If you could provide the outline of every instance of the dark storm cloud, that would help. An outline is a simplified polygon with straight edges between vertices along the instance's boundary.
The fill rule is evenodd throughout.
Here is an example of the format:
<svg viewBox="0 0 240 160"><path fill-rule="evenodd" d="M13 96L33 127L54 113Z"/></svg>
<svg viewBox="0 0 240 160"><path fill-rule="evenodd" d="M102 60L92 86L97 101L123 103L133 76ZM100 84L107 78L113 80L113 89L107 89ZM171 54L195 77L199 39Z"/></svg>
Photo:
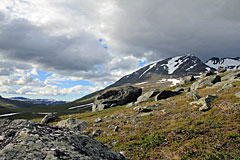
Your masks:
<svg viewBox="0 0 240 160"><path fill-rule="evenodd" d="M119 9L119 10L112 20L113 20L113 29L109 32L109 36L119 44L118 49L124 49L126 53L130 53L137 57L143 57L144 51L153 51L153 55L145 57L150 61L177 55L192 53L205 60L212 56L218 56L222 57L231 56L239 56L240 52L240 1L238 0L189 0L173 0L169 1L161 0L145 0L129 1L123 0L115 2Z"/></svg>
<svg viewBox="0 0 240 160"><path fill-rule="evenodd" d="M110 57L97 40L92 34L83 31L79 34L73 37L68 37L67 35L57 36L51 35L39 27L36 26L27 20L25 19L16 19L7 23L0 23L1 28L0 37L0 52L3 58L10 60L14 60L31 64L35 64L40 66L48 70L55 71L58 73L65 73L70 76L73 72L87 72L96 70L95 66L105 63Z"/></svg>

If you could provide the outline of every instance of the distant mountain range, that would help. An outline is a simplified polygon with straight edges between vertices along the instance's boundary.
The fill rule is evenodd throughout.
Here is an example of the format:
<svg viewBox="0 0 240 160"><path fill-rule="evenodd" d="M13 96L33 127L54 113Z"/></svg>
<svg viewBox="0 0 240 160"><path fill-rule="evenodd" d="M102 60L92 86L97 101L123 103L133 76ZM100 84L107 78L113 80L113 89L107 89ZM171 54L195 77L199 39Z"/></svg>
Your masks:
<svg viewBox="0 0 240 160"><path fill-rule="evenodd" d="M214 71L215 69L210 67L205 64L198 58L190 54L189 55L181 56L177 56L173 57L147 65L147 66L143 67L136 71L131 74L127 75L123 77L112 85L111 86L111 87L115 87L120 86L127 84L133 84L145 82L155 82L162 78L166 79L167 78L178 78L189 75L195 75L195 76L199 75L199 74L207 71L212 70Z"/></svg>
<svg viewBox="0 0 240 160"><path fill-rule="evenodd" d="M205 64L211 67L216 69L220 66L224 66L225 67L228 69L234 70L239 69L240 69L240 57L232 58L224 58L212 57L212 58L208 60Z"/></svg>
<svg viewBox="0 0 240 160"><path fill-rule="evenodd" d="M68 102L64 101L57 101L53 99L31 99L23 97L13 97L8 99L20 101L27 102L34 104L41 105L49 105L64 104Z"/></svg>

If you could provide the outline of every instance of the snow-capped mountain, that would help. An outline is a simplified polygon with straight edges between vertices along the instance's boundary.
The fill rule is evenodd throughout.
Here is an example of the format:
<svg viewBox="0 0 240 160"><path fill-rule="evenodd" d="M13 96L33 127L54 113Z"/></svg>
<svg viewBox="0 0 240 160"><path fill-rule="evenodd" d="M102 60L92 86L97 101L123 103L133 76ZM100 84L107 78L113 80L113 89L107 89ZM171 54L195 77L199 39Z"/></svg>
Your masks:
<svg viewBox="0 0 240 160"><path fill-rule="evenodd" d="M213 57L207 61L206 62L205 64L211 67L216 69L220 66L226 67L228 69L233 70L240 69L240 57L232 58L223 58Z"/></svg>
<svg viewBox="0 0 240 160"><path fill-rule="evenodd" d="M130 84L143 83L147 81L154 81L153 77L157 77L158 78L154 78L159 81L160 78L178 78L183 77L189 75L193 75L197 76L201 73L211 70L216 70L212 68L203 63L202 63L200 59L190 54L183 56L177 56L165 59L166 60L159 61L148 65L136 71L129 75L123 77L115 83L109 87L114 87L121 86L126 84Z"/></svg>
<svg viewBox="0 0 240 160"><path fill-rule="evenodd" d="M53 99L31 99L23 97L13 97L8 99L14 100L28 102L33 104L44 105L51 105L60 104L64 104L67 102L65 101L57 101Z"/></svg>

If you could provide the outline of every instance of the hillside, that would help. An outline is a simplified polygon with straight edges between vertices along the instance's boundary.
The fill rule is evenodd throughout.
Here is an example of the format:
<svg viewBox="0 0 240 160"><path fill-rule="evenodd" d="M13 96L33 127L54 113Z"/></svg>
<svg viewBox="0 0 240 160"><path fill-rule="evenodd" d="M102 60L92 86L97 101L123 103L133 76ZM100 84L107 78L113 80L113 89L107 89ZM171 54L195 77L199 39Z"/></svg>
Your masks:
<svg viewBox="0 0 240 160"><path fill-rule="evenodd" d="M169 90L173 90L179 87L186 90L179 95L156 101L152 98L135 106L127 107L124 105L111 108L98 112L89 112L71 115L71 117L88 121L89 125L84 132L90 135L96 130L100 130L100 134L95 138L106 144L109 148L119 152L120 151L131 159L160 159L169 160L192 159L196 160L215 159L219 160L226 159L240 159L240 121L239 117L240 105L240 71L230 71L219 74L221 78L222 82L218 82L214 84L209 83L193 91L189 91L188 88L194 89L195 84L202 81L202 79L189 83L169 88ZM200 101L205 97L210 97L211 101L207 99L208 106L207 110L200 111L200 106L195 104L195 101ZM147 113L139 112L139 107L144 107L149 109ZM61 117L62 120L70 117L67 115ZM209 79L215 75L206 78L204 79ZM195 96L195 91L198 96ZM203 97L199 100L196 99Z"/></svg>

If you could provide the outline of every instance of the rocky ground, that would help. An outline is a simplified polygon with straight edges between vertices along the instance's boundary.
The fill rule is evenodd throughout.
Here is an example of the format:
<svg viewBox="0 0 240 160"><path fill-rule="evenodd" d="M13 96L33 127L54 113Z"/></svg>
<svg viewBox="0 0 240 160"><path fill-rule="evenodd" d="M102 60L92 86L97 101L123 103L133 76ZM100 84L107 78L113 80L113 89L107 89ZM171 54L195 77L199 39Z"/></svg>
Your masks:
<svg viewBox="0 0 240 160"><path fill-rule="evenodd" d="M123 160L126 158L124 156L109 149L101 143L80 132L74 131L67 128L56 127L47 125L30 122L26 120L10 120L4 119L0 121L0 150L1 160L19 160L23 159L40 160L56 160L60 159L77 160L108 160L110 159Z"/></svg>

